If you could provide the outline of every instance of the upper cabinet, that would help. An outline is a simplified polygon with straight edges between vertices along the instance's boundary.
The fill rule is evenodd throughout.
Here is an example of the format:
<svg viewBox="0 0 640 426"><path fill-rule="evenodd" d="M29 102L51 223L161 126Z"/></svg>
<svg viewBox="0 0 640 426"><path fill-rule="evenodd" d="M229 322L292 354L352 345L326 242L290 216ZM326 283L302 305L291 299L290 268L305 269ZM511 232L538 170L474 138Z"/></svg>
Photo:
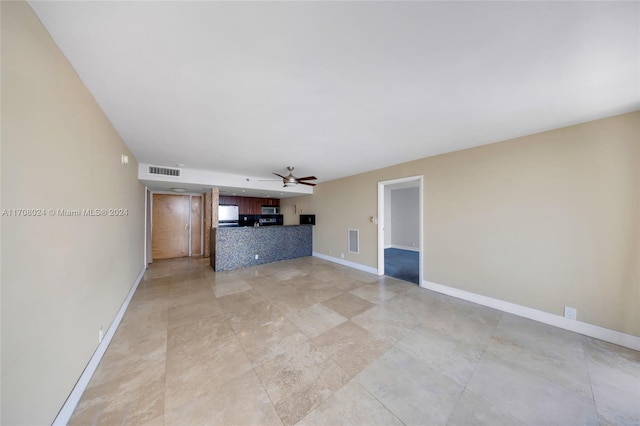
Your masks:
<svg viewBox="0 0 640 426"><path fill-rule="evenodd" d="M219 205L232 205L237 203L231 201L234 199L237 197L226 196L224 195L220 195L219 198Z"/></svg>
<svg viewBox="0 0 640 426"><path fill-rule="evenodd" d="M280 199L267 198L265 199L261 199L263 200L262 205L267 206L279 206L280 204Z"/></svg>
<svg viewBox="0 0 640 426"><path fill-rule="evenodd" d="M267 198L249 197L234 196L220 195L219 200L219 204L223 205L225 204L234 205L238 205L239 209L239 214L251 215L262 214L262 206L280 206L280 199Z"/></svg>

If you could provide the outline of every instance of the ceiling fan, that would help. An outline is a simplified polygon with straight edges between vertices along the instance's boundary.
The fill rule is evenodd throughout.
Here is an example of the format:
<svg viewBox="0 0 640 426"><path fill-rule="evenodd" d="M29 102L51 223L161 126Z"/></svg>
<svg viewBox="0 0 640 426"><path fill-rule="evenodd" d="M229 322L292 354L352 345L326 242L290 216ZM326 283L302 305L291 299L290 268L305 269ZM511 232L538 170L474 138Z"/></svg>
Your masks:
<svg viewBox="0 0 640 426"><path fill-rule="evenodd" d="M315 186L315 183L305 182L311 180L316 180L318 179L314 176L300 177L302 178L295 177L292 173L295 167L291 166L288 166L289 173L286 177L277 173L272 173L275 175L283 179L284 187L296 186L295 185L299 184L311 186Z"/></svg>

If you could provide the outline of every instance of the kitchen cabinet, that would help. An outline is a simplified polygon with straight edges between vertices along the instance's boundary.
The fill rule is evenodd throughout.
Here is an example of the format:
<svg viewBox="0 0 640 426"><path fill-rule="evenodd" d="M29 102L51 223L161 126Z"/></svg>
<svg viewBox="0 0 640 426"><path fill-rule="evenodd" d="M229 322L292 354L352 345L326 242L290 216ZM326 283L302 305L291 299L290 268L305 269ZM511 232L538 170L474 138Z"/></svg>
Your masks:
<svg viewBox="0 0 640 426"><path fill-rule="evenodd" d="M222 205L237 205L237 201L235 196L220 195L219 198L219 204Z"/></svg>
<svg viewBox="0 0 640 426"><path fill-rule="evenodd" d="M271 198L247 197L235 196L221 195L219 198L219 204L223 205L225 204L238 205L239 209L239 214L251 215L262 214L262 206L280 206L280 200Z"/></svg>
<svg viewBox="0 0 640 426"><path fill-rule="evenodd" d="M254 198L248 197L240 197L239 204L240 215L241 214L258 214L258 213L255 208L255 205Z"/></svg>

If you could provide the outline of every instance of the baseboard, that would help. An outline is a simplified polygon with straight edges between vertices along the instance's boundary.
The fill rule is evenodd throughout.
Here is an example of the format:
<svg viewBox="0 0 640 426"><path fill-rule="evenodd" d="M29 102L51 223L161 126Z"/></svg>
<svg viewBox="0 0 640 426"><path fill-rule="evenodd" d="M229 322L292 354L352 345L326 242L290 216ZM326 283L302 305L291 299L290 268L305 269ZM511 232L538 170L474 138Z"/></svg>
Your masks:
<svg viewBox="0 0 640 426"><path fill-rule="evenodd" d="M419 247L405 246L401 245L393 244L389 247L403 250L419 252Z"/></svg>
<svg viewBox="0 0 640 426"><path fill-rule="evenodd" d="M580 321L571 320L564 317L498 299L496 299L463 290L423 280L422 287L431 290L454 297L486 306L502 311L581 334L621 346L640 351L640 337L634 336Z"/></svg>
<svg viewBox="0 0 640 426"><path fill-rule="evenodd" d="M350 261L322 254L318 252L314 252L311 254L315 257L345 266L353 268L359 270L377 275L377 269L375 268L360 264Z"/></svg>
<svg viewBox="0 0 640 426"><path fill-rule="evenodd" d="M52 424L54 426L60 426L67 425L83 393L88 385L113 337L144 274L147 267L143 267L137 277L126 298L97 348L88 363L76 384Z"/></svg>

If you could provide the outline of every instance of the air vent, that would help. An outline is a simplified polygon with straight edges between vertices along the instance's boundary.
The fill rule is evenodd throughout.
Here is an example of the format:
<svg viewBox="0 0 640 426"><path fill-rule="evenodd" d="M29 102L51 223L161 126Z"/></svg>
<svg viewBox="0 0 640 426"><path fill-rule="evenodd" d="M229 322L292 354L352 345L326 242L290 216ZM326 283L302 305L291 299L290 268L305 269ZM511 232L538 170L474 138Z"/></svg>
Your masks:
<svg viewBox="0 0 640 426"><path fill-rule="evenodd" d="M355 229L349 229L348 232L348 248L349 252L355 253L359 253L359 230Z"/></svg>
<svg viewBox="0 0 640 426"><path fill-rule="evenodd" d="M180 175L180 169L167 168L165 167L149 166L148 173L151 174L158 175L171 176L175 176L179 177Z"/></svg>

